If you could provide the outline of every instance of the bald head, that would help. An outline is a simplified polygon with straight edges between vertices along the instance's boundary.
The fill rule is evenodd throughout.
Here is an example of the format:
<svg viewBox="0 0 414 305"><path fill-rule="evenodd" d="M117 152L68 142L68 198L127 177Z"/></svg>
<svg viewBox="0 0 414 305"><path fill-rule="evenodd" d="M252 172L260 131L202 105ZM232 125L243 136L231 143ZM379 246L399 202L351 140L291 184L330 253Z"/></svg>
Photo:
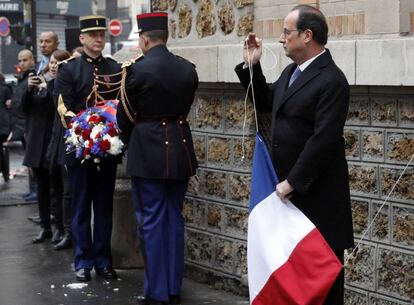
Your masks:
<svg viewBox="0 0 414 305"><path fill-rule="evenodd" d="M33 54L30 50L26 49L22 49L18 54L18 63L22 71L24 72L34 67L35 63L34 59Z"/></svg>
<svg viewBox="0 0 414 305"><path fill-rule="evenodd" d="M48 31L46 32L42 32L40 35L39 43L41 52L44 56L50 57L51 54L58 48L59 42L58 37L56 33L52 31Z"/></svg>

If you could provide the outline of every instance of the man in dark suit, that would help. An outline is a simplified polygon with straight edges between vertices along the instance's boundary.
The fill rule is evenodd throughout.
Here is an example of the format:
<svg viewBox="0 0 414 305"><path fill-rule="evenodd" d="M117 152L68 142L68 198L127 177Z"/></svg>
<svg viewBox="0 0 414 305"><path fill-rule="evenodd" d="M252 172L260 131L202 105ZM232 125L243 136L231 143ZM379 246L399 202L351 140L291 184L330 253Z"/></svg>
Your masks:
<svg viewBox="0 0 414 305"><path fill-rule="evenodd" d="M80 281L90 281L90 270L95 268L97 275L107 279L114 279L118 276L112 267L111 248L112 219L113 197L117 167L120 158L101 160L98 167L91 158L82 163L80 159L76 159L75 152L68 152L65 156L65 164L68 169L69 180L72 193L72 235L75 245L74 250L76 279ZM101 53L105 45L106 18L102 16L80 17L80 40L84 48L84 52L81 57L70 59L60 65L55 84L55 93L58 98L58 111L61 116L61 120L65 128L70 119L87 107L95 106L103 98L104 100L115 99L117 95L116 83L120 81L121 66L111 58L104 58ZM91 230L91 207L93 201L94 222L93 237Z"/></svg>
<svg viewBox="0 0 414 305"><path fill-rule="evenodd" d="M198 85L198 76L192 64L168 51L166 44L168 37L168 17L166 13L150 13L137 16L139 32L139 45L145 56L129 63L126 85L126 98L119 104L117 115L118 124L128 146L127 173L132 176L132 189L137 221L139 226L138 233L142 243L145 264L144 297L143 304L179 304L184 262L184 223L182 215L182 204L186 191L189 177L195 174L197 166L189 124L186 120Z"/></svg>
<svg viewBox="0 0 414 305"><path fill-rule="evenodd" d="M284 28L279 40L287 54L294 62L286 67L276 82L268 87L259 62L262 50L262 41L251 32L246 40L244 50L244 63L237 66L235 70L246 89L250 80L248 65L252 65L254 94L257 107L265 111L272 111L271 145L270 150L276 171L281 182L276 187L276 194L284 201L289 199L317 226L342 263L345 249L353 245L353 236L347 164L345 157L343 131L349 103L349 86L343 73L335 64L328 49L324 47L327 42L328 27L325 18L321 12L312 6L298 5L288 14L284 21ZM343 305L343 294L344 276L342 271L333 286L324 304Z"/></svg>

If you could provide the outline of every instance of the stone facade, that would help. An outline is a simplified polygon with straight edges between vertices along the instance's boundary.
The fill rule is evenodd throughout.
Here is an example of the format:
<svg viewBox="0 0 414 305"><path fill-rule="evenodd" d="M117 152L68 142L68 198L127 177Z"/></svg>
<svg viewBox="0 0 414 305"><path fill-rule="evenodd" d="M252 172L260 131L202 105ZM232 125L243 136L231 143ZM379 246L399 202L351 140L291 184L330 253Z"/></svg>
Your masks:
<svg viewBox="0 0 414 305"><path fill-rule="evenodd" d="M346 152L349 168L355 238L362 241L354 255L347 253L345 305L408 305L414 302L414 170L412 166L400 177L414 151L414 59L414 1L408 0L183 0L175 1L159 0L153 2L159 10L168 11L170 19L171 50L196 64L201 83L189 119L192 128L196 152L200 167L196 176L191 179L183 213L186 221L186 271L189 276L208 283L217 288L247 295L246 278L246 235L251 163L254 143L255 124L250 102L245 113L244 94L233 71L235 65L242 60L241 41L251 29L264 39L263 68L268 81L274 80L289 62L277 40L283 29L283 19L295 5L303 3L319 7L326 16L329 27L329 48L337 64L344 72L352 88L351 100L344 135ZM264 133L269 127L269 117L260 115L259 125Z"/></svg>
<svg viewBox="0 0 414 305"><path fill-rule="evenodd" d="M355 238L356 242L365 234L356 252L352 257L348 251L345 259L349 259L345 270L346 284L346 305L409 304L414 298L413 289L414 233L414 171L412 167L406 171L388 199L384 202L414 151L414 119L407 101L414 94L414 90L402 93L397 90L365 87L352 87L351 102L344 134L349 170ZM255 126L254 114L250 101L245 106L243 90L237 85L204 84L200 85L190 117L196 151L200 166L197 175L191 179L184 208L186 223L186 271L189 276L235 293L247 295L246 276L246 243L251 163L253 155ZM270 117L259 113L259 125L264 137L268 136ZM244 121L245 129L243 138Z"/></svg>

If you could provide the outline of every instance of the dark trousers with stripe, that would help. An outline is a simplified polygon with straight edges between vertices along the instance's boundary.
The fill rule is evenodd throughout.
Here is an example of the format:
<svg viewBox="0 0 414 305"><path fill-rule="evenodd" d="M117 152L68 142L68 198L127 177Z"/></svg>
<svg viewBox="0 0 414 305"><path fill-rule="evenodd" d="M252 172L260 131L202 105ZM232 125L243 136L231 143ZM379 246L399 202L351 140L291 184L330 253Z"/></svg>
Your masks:
<svg viewBox="0 0 414 305"><path fill-rule="evenodd" d="M342 269L333 285L332 286L329 292L327 297L324 302L323 305L343 305L344 303L344 270L342 267ZM338 258L343 265L344 262L344 250L334 250L335 253Z"/></svg>
<svg viewBox="0 0 414 305"><path fill-rule="evenodd" d="M141 240L145 265L144 290L145 297L160 301L168 301L170 295L179 295L181 290L184 265L184 220L182 214L182 206L188 183L188 179L182 180L163 180L147 179L132 177L132 181L133 197L138 227L138 236Z"/></svg>
<svg viewBox="0 0 414 305"><path fill-rule="evenodd" d="M91 270L94 266L96 270L112 266L111 246L113 199L116 175L117 164L113 163L102 163L98 167L68 166L69 180L72 192L72 233L75 244L74 250L75 262L75 271L84 268ZM94 212L93 231L93 237L91 230L91 206Z"/></svg>

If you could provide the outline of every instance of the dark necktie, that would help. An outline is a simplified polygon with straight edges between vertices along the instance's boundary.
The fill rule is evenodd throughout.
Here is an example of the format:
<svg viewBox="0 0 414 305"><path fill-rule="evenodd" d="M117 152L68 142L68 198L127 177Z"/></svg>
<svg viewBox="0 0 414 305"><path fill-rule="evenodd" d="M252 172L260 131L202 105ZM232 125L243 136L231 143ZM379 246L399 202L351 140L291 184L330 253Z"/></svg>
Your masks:
<svg viewBox="0 0 414 305"><path fill-rule="evenodd" d="M298 65L291 76L290 80L289 81L289 88L293 83L301 74L302 73L300 69L299 70L299 66Z"/></svg>

